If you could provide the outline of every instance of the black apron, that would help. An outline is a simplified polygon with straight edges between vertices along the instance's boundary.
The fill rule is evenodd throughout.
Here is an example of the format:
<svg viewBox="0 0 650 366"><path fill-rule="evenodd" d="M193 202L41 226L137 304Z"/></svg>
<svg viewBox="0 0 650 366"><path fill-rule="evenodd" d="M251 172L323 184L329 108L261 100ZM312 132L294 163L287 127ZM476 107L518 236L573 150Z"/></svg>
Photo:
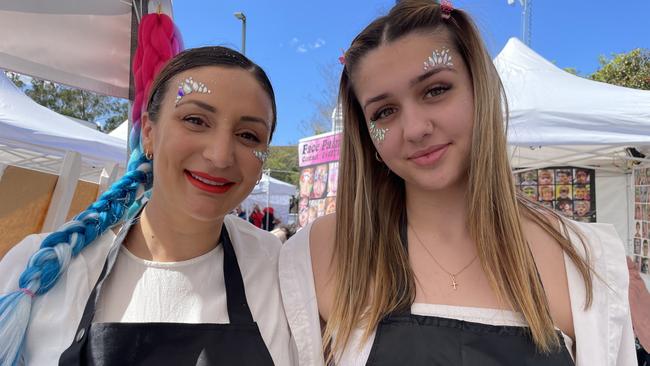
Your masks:
<svg viewBox="0 0 650 366"><path fill-rule="evenodd" d="M116 239L117 244L112 247L98 281L88 300L73 343L61 356L58 365L203 365L273 365L273 361L247 304L243 281L234 250L224 223L221 233L221 241L224 253L224 261L223 265L229 324L148 323L92 323L99 293L103 284L115 261L121 243L132 221L120 233Z"/></svg>
<svg viewBox="0 0 650 366"><path fill-rule="evenodd" d="M561 349L548 354L542 354L537 351L527 327L507 326L498 326L437 317L415 315L408 313L391 315L382 320L379 324L367 363L370 366L406 365L415 366L423 365L460 366L478 365L483 366L573 366L574 363L566 347L562 336L558 333Z"/></svg>
<svg viewBox="0 0 650 366"><path fill-rule="evenodd" d="M377 366L402 365L417 366L421 365L460 366L573 366L574 363L559 332L558 337L561 347L558 351L547 354L542 354L538 352L527 327L507 326L497 326L445 318L410 314L410 310L402 312L396 312L386 317L379 323L368 360L367 365ZM403 215L400 233L403 243L407 246L406 217Z"/></svg>

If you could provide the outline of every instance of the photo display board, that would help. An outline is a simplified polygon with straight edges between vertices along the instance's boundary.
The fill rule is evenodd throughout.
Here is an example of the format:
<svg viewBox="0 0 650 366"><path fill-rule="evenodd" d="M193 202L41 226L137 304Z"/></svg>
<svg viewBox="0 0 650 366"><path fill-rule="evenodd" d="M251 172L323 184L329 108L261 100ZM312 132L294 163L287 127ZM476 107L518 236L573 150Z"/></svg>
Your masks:
<svg viewBox="0 0 650 366"><path fill-rule="evenodd" d="M300 177L299 182L300 192L298 220L298 225L302 227L313 221L318 217L335 212L336 206L336 194L338 177L339 155L341 136L341 132L319 135L300 140L299 145L299 157Z"/></svg>
<svg viewBox="0 0 650 366"><path fill-rule="evenodd" d="M634 189L634 224L633 247L633 258L636 265L640 272L644 274L649 274L649 254L650 232L650 204L649 200L650 186L650 167L636 167L633 169Z"/></svg>
<svg viewBox="0 0 650 366"><path fill-rule="evenodd" d="M515 182L518 190L530 199L556 211L568 218L583 222L596 222L595 175L595 171L591 169L568 167L553 167L549 168L531 170L515 174Z"/></svg>

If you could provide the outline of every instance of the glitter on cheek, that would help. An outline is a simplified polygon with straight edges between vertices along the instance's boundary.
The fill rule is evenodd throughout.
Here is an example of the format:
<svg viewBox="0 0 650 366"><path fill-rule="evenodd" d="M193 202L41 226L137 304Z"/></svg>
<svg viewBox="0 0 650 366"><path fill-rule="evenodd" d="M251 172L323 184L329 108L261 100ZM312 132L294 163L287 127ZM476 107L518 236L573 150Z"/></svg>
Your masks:
<svg viewBox="0 0 650 366"><path fill-rule="evenodd" d="M253 150L253 153L258 160L260 160L261 163L264 164L268 158L269 154L268 150L263 151Z"/></svg>
<svg viewBox="0 0 650 366"><path fill-rule="evenodd" d="M372 139L377 142L380 143L384 141L386 137L386 133L390 130L387 128L383 128L377 127L375 121L371 120L369 124L369 132Z"/></svg>

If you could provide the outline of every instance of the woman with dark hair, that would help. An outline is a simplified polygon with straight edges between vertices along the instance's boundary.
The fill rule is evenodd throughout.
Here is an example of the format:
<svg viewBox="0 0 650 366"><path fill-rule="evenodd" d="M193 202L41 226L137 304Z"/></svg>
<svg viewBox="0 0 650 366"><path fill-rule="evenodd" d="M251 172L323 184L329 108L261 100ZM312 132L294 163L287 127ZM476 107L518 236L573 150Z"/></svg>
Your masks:
<svg viewBox="0 0 650 366"><path fill-rule="evenodd" d="M276 112L273 89L263 70L239 53L223 47L204 47L185 51L170 60L154 81L142 120L140 147L133 153L126 174L85 211L53 233L28 237L12 249L0 264L0 305L0 364L59 365L98 364L121 365L286 365L292 363L288 325L282 307L276 271L280 244L276 237L228 214L246 198L259 178L276 122ZM149 189L151 194L145 205L135 211L135 217L124 222L126 212Z"/></svg>
<svg viewBox="0 0 650 366"><path fill-rule="evenodd" d="M271 207L265 207L263 210L262 225L262 229L263 229L267 231L272 231L279 222L279 221L274 215L274 209Z"/></svg>
<svg viewBox="0 0 650 366"><path fill-rule="evenodd" d="M474 23L466 12L429 0L399 0L387 15L378 17L355 38L345 54L340 89L343 121L336 214L320 218L285 242L280 257L280 281L285 307L302 365L333 363L344 365L510 365L514 366L605 365L634 365L635 356L627 293L628 284L624 248L612 225L575 223L516 193L508 158L503 90L499 77Z"/></svg>

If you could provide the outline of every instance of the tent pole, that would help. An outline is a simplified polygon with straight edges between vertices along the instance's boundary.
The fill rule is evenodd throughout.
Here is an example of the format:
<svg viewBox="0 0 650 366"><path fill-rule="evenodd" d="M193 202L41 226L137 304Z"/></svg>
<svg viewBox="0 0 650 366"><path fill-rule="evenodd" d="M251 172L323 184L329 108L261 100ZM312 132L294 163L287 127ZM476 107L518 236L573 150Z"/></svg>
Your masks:
<svg viewBox="0 0 650 366"><path fill-rule="evenodd" d="M270 181L270 174L271 170L270 169L266 169L267 181L267 202L266 207L269 208L270 208L270 188L271 190ZM269 226L269 215L267 210L266 221L266 227L268 230Z"/></svg>

